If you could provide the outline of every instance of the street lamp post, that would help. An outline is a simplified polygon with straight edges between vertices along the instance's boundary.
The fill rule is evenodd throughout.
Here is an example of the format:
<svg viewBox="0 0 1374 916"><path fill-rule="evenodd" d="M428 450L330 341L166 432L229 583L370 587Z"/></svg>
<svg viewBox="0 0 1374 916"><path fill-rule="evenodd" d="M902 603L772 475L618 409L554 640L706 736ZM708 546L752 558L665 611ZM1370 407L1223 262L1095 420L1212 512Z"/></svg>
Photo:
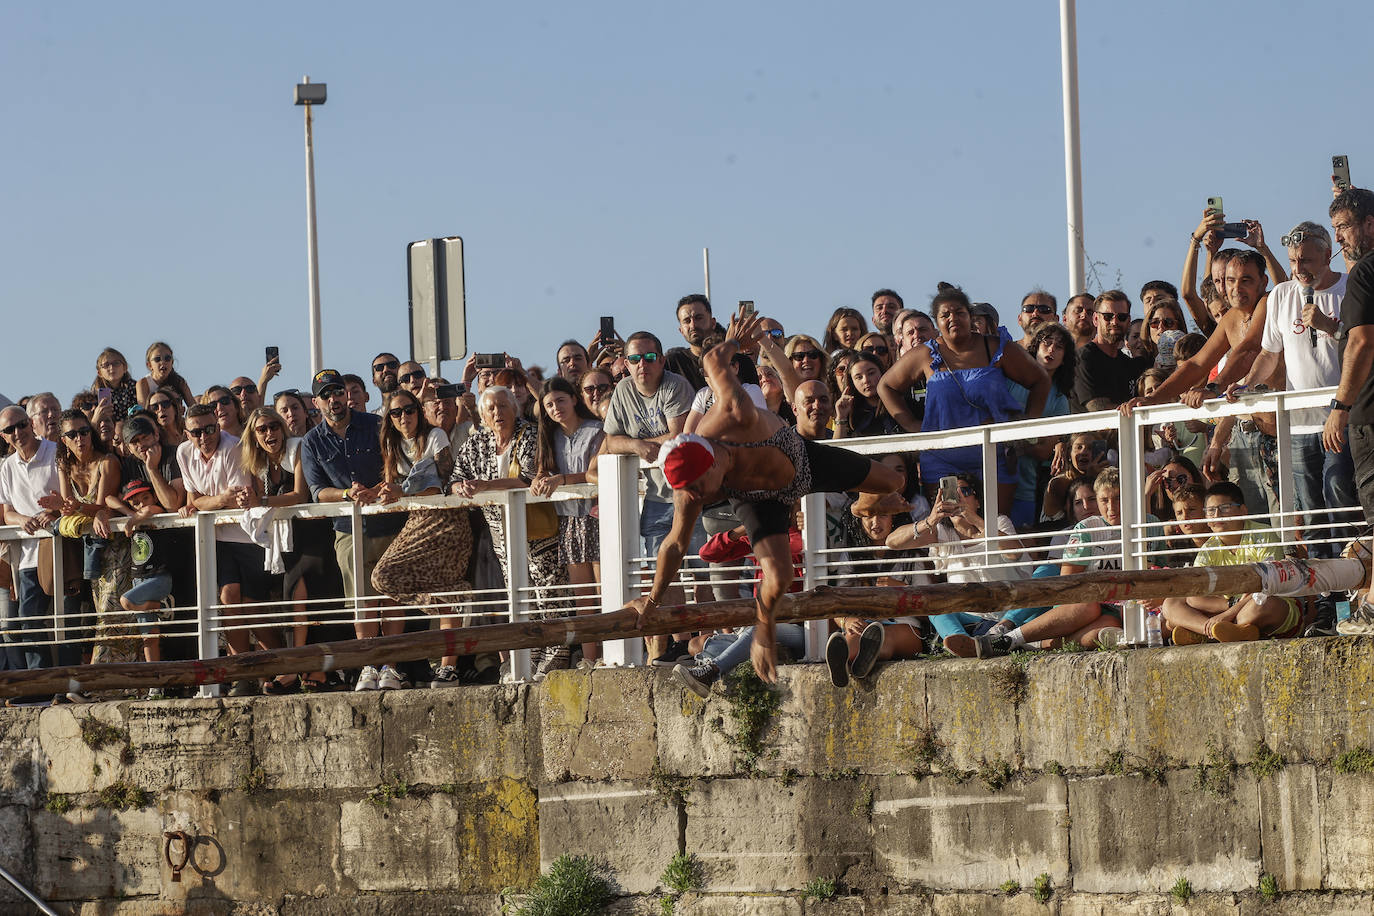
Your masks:
<svg viewBox="0 0 1374 916"><path fill-rule="evenodd" d="M312 118L311 108L315 105L323 105L326 101L326 83L311 83L308 75L295 87L294 100L296 105L304 106L306 169L307 227L309 306L310 364L312 377L323 368L319 283L315 185L314 176Z"/></svg>

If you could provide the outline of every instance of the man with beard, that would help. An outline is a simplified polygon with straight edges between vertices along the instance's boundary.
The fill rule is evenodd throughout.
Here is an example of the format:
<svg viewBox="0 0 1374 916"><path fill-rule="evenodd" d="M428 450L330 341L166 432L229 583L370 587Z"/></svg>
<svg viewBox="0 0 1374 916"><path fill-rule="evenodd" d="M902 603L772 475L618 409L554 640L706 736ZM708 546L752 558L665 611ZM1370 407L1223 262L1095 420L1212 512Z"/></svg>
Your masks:
<svg viewBox="0 0 1374 916"><path fill-rule="evenodd" d="M1031 352L1032 341L1038 331L1047 324L1058 322L1057 302L1054 296L1042 289L1034 289L1023 298L1017 320L1023 332L1023 337L1020 342L1021 346Z"/></svg>
<svg viewBox="0 0 1374 916"><path fill-rule="evenodd" d="M396 355L388 352L383 352L376 355L371 362L371 369L373 382L381 394L380 403L373 413L379 415L385 410L386 396L398 386L398 373L400 361Z"/></svg>
<svg viewBox="0 0 1374 916"><path fill-rule="evenodd" d="M1374 363L1374 247L1374 191L1352 188L1341 191L1333 200L1329 211L1337 243L1342 247L1348 264L1354 262L1348 275L1340 319L1341 363L1340 380L1323 431L1323 443L1328 452L1342 449L1348 437L1355 470L1355 481L1367 523L1374 522L1374 384L1371 380L1371 367ZM1364 601L1337 628L1342 635L1374 635L1374 583Z"/></svg>
<svg viewBox="0 0 1374 916"><path fill-rule="evenodd" d="M699 294L690 294L679 300L676 312L679 330L689 346L670 349L664 355L664 366L667 371L675 373L686 379L695 393L706 386L701 361L704 343L714 335L723 333L712 316L711 305L706 296Z"/></svg>
<svg viewBox="0 0 1374 916"><path fill-rule="evenodd" d="M1267 297L1261 350L1243 383L1247 388L1262 384L1296 390L1335 386L1340 379L1338 320L1346 290L1347 277L1330 269L1332 242L1324 227L1310 221L1300 223L1284 238L1293 279L1277 284ZM1348 443L1333 451L1324 450L1320 436L1331 408L1307 408L1290 412L1291 435L1296 504L1313 526L1339 521L1318 510L1356 505L1355 474ZM1304 634L1309 636L1335 635L1335 601L1328 593L1317 600L1317 618ZM1309 556L1328 559L1338 554L1327 541L1341 536L1338 529L1318 528L1311 532ZM1223 387L1242 374L1227 367L1217 376L1217 384ZM1235 401L1241 385L1229 386L1226 397Z"/></svg>
<svg viewBox="0 0 1374 916"><path fill-rule="evenodd" d="M893 290L884 288L873 292L871 299L873 328L882 333L891 335L893 331L893 323L896 316L904 307L904 303L900 295Z"/></svg>
<svg viewBox="0 0 1374 916"><path fill-rule="evenodd" d="M1088 412L1113 408L1130 398L1136 378L1152 364L1150 357L1132 357L1123 352L1130 321L1131 304L1125 293L1119 290L1110 290L1096 298L1093 310L1097 330L1091 341L1078 350L1073 396Z"/></svg>

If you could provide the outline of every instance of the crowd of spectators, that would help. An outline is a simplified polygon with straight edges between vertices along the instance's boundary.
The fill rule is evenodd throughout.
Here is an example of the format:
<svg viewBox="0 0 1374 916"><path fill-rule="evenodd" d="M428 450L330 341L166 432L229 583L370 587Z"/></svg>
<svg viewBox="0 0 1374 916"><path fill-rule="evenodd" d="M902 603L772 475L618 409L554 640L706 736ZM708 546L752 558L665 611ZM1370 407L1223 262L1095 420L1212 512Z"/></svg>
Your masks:
<svg viewBox="0 0 1374 916"><path fill-rule="evenodd" d="M272 386L282 367L272 355L258 373L195 392L163 341L147 347L142 378L112 347L97 355L95 379L64 404L51 391L30 395L0 412L0 496L6 524L61 536L13 543L0 566L6 637L0 662L11 668L185 656L185 639L162 638L158 628L194 600L194 551L188 530L137 526L156 513L245 509L243 525L217 525L217 582L228 652L301 644L339 634L313 611L325 600L370 596L351 626L358 639L428 626L464 626L464 593L504 587L511 573L501 506L369 514L358 533L347 518L274 522L271 509L308 502L392 503L405 497L525 488L542 497L595 476L597 454L629 454L654 464L661 443L695 427L713 406L701 359L726 333L705 295L679 299L673 314L682 343L668 348L653 329L622 336L606 324L586 345L570 338L557 349L548 375L525 353L472 354L454 383L385 351L371 360L370 378L324 369L302 388ZM1151 279L1134 298L1122 289L1067 297L1031 288L1004 323L997 308L945 282L912 309L894 289L878 289L865 309L838 307L816 337L770 314L757 347L734 356L731 365L749 397L812 441L937 432L1008 421L1159 404L1338 384L1346 274L1331 267L1337 249L1323 224L1305 220L1281 238L1286 258L1269 249L1261 223L1207 210L1190 235L1180 285ZM882 500L827 493L826 533L833 581L899 585L1055 575L1119 565L1121 490L1139 486L1147 505L1148 547L1155 565L1213 565L1298 552L1324 557L1355 530L1349 516L1324 510L1358 505L1349 442L1322 438L1345 404L1290 415L1299 524L1282 536L1265 521L1279 510L1274 414L1158 424L1143 433L1144 480L1121 480L1114 430L1013 442L996 453L996 480L984 480L980 447L929 448L886 456L907 484ZM934 651L977 657L1066 640L1089 646L1120 641L1121 608L1097 603L918 619L838 618L826 657L837 685L868 674L879 660ZM530 505L525 553L534 614L561 615L596 611L600 556L595 499ZM1159 609L1175 644L1334 633L1338 594L1303 603L1245 596L1172 599ZM691 546L701 560L699 578L683 577L697 601L750 593L732 564L749 561L739 522L724 502L704 512ZM678 635L653 649L654 661L700 692L748 655L745 632ZM354 690L492 682L500 659L449 654L434 665L398 662L365 667L350 679ZM639 531L643 556L652 558L672 526L672 492L660 468L647 468ZM317 672L232 685L235 693L342 688L336 673ZM598 660L597 645L537 649L534 674ZM1345 190L1331 206L1332 221L1374 220L1374 193ZM60 595L78 640L46 645L53 595ZM52 583L46 549L70 551L66 583ZM261 604L282 601L292 612L269 622ZM996 487L997 518L982 514L987 488ZM361 537L365 569L354 569L354 537ZM136 531L111 531L116 516L132 518Z"/></svg>

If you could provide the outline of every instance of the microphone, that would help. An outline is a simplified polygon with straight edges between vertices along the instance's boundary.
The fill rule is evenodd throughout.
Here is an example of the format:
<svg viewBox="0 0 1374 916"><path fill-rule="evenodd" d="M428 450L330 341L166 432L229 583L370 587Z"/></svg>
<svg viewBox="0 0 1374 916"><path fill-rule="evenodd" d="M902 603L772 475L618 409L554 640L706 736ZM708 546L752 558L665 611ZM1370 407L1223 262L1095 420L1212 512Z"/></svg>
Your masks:
<svg viewBox="0 0 1374 916"><path fill-rule="evenodd" d="M1314 301L1314 289L1310 286L1302 286L1301 290L1306 305L1312 305ZM1317 346L1317 332L1315 326L1309 324L1310 346L1315 350Z"/></svg>

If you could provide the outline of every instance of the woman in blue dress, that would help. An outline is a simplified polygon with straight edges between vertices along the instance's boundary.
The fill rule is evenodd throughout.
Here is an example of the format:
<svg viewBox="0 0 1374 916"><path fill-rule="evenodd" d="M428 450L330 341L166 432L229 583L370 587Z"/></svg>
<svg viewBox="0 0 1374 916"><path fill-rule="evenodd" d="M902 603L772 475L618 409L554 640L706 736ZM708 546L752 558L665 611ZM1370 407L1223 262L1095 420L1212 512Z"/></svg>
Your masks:
<svg viewBox="0 0 1374 916"><path fill-rule="evenodd" d="M1041 417L1051 386L1049 374L1001 327L996 335L980 335L973 330L969 299L958 287L946 287L936 294L931 305L940 337L908 352L885 374L879 384L880 396L894 420L909 432L953 430L1016 419ZM965 473L982 476L982 454L978 445L953 448L927 449L920 454L922 480L928 497L933 496L940 478ZM1010 506L1016 478L1015 464L998 460L998 506ZM926 391L925 415L919 422L911 412L902 394L923 381ZM1024 407L1008 392L1008 380L1024 386L1028 391Z"/></svg>

